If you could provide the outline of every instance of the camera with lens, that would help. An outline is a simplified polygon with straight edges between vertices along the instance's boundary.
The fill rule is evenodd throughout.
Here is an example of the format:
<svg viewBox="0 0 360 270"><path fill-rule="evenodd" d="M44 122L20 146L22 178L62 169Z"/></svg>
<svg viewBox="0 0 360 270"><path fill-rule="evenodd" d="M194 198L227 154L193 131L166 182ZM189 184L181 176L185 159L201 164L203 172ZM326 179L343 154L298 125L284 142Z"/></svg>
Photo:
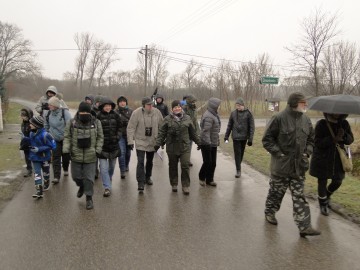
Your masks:
<svg viewBox="0 0 360 270"><path fill-rule="evenodd" d="M145 136L151 137L152 135L152 127L145 127Z"/></svg>

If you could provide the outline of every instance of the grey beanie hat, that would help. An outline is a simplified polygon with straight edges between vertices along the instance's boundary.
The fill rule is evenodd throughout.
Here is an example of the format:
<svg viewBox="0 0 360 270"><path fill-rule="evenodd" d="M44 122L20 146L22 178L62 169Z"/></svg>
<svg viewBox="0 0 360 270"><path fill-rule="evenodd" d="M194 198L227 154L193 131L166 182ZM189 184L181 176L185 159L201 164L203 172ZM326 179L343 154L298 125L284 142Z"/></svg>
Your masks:
<svg viewBox="0 0 360 270"><path fill-rule="evenodd" d="M291 108L295 108L297 107L299 102L302 101L306 101L306 97L301 93L299 92L295 92L291 94L288 99L287 103Z"/></svg>
<svg viewBox="0 0 360 270"><path fill-rule="evenodd" d="M235 105L236 104L238 104L244 106L245 105L244 101L240 96L236 101Z"/></svg>

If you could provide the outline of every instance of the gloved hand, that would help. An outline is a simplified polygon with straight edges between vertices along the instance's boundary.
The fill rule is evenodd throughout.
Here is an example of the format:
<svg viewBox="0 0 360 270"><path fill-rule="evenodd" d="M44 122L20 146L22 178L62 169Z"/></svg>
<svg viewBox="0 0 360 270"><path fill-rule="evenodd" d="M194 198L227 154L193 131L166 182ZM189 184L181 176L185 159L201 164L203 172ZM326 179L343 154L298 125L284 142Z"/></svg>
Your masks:
<svg viewBox="0 0 360 270"><path fill-rule="evenodd" d="M247 144L248 146L252 146L253 142L252 144L252 141L248 141Z"/></svg>
<svg viewBox="0 0 360 270"><path fill-rule="evenodd" d="M133 144L129 144L128 146L131 151L134 149L134 145Z"/></svg>
<svg viewBox="0 0 360 270"><path fill-rule="evenodd" d="M156 153L159 149L161 147L157 145L156 145L154 147Z"/></svg>
<svg viewBox="0 0 360 270"><path fill-rule="evenodd" d="M30 150L31 152L36 153L40 150L39 149L38 147L31 147Z"/></svg>

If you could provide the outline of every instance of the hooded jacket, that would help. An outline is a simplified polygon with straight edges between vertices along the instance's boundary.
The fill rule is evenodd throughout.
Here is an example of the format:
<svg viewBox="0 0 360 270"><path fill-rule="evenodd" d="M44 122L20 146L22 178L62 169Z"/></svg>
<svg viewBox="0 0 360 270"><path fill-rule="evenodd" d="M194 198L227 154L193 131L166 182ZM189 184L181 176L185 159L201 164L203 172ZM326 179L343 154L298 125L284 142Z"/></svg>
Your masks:
<svg viewBox="0 0 360 270"><path fill-rule="evenodd" d="M99 112L96 117L100 120L102 126L102 130L104 135L104 141L102 151L100 155L98 155L99 158L110 159L114 159L120 155L119 140L121 136L121 131L122 125L120 117L114 110L115 108L115 103L108 98L104 97L102 103L99 107ZM110 104L112 106L112 110L109 113L104 111L103 109L106 104Z"/></svg>
<svg viewBox="0 0 360 270"><path fill-rule="evenodd" d="M163 119L161 112L158 109L154 108L149 112L146 112L142 106L134 110L130 118L127 128L127 133L128 145L133 145L135 141L136 149L149 152L153 152L155 151L154 147L156 143L156 139L158 135L158 131L162 123ZM145 127L151 128L151 136L145 136Z"/></svg>
<svg viewBox="0 0 360 270"><path fill-rule="evenodd" d="M271 162L270 167L271 175L282 177L291 177L294 179L299 179L304 177L305 173L309 168L309 156L313 153L314 139L314 132L311 121L305 114L296 111L288 105L288 107L273 117L269 123L262 139L263 146L271 155Z"/></svg>
<svg viewBox="0 0 360 270"><path fill-rule="evenodd" d="M217 98L210 98L208 101L207 109L203 115L200 122L200 126L201 130L200 133L201 145L210 145L213 147L217 147L219 144L219 134L221 126L221 122L219 116L217 112L219 105L220 107L221 100Z"/></svg>
<svg viewBox="0 0 360 270"><path fill-rule="evenodd" d="M49 86L46 91L44 96L41 97L38 102L36 106L35 105L35 109L41 116L45 115L49 109L48 108L48 102L49 98L47 95L48 92L50 91L56 94L57 96L58 92L55 86Z"/></svg>
<svg viewBox="0 0 360 270"><path fill-rule="evenodd" d="M133 112L133 110L132 109L128 107L128 101L126 97L122 96L120 96L117 100L117 105L118 105L120 100L123 99L126 101L126 106L124 107L120 107L119 105L116 111L119 115L121 120L122 126L121 131L122 137L126 138L127 137L127 133L126 131L128 124L130 118Z"/></svg>
<svg viewBox="0 0 360 270"><path fill-rule="evenodd" d="M64 139L64 135L66 124L71 120L71 116L69 111L65 109L61 108L52 111L50 110L46 113L49 115L45 117L45 128L54 138L58 142L63 140Z"/></svg>
<svg viewBox="0 0 360 270"><path fill-rule="evenodd" d="M328 114L324 113L325 118L318 121L315 128L315 142L314 151L311 159L310 166L310 175L322 179L334 179L339 180L343 179L345 175L337 149L330 131L326 122L327 115ZM353 133L352 133L350 125L346 119L347 115L341 115L341 116L337 123L330 122L328 121L333 131L335 136L340 128L343 128L345 133L342 139L338 144L344 149L344 145L351 145L354 141Z"/></svg>
<svg viewBox="0 0 360 270"><path fill-rule="evenodd" d="M248 109L244 109L242 112L236 109L235 110L231 112L226 132L224 138L226 140L228 140L231 132L232 138L234 140L247 140L252 143L255 129L254 119L252 114Z"/></svg>
<svg viewBox="0 0 360 270"><path fill-rule="evenodd" d="M155 108L157 108L162 114L163 118L165 118L168 114L169 116L169 113L168 106L162 102L164 102L164 96L160 94L159 93L156 97L156 99L160 98L163 100L159 103L156 103Z"/></svg>

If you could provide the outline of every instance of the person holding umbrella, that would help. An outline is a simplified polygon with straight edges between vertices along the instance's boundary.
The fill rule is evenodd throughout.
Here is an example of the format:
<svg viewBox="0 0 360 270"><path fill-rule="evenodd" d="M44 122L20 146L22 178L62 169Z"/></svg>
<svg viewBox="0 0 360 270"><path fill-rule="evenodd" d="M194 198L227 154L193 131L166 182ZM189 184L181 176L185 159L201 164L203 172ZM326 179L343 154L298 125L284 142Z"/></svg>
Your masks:
<svg viewBox="0 0 360 270"><path fill-rule="evenodd" d="M324 113L325 118L318 121L315 128L315 146L310 165L310 175L318 178L318 197L321 213L322 215L326 216L330 215L328 209L330 197L341 185L344 178L345 174L336 145L339 144L344 150L344 145L349 145L353 143L354 139L350 126L347 120L346 121L347 114L336 114ZM331 183L328 186L328 179L331 179Z"/></svg>

